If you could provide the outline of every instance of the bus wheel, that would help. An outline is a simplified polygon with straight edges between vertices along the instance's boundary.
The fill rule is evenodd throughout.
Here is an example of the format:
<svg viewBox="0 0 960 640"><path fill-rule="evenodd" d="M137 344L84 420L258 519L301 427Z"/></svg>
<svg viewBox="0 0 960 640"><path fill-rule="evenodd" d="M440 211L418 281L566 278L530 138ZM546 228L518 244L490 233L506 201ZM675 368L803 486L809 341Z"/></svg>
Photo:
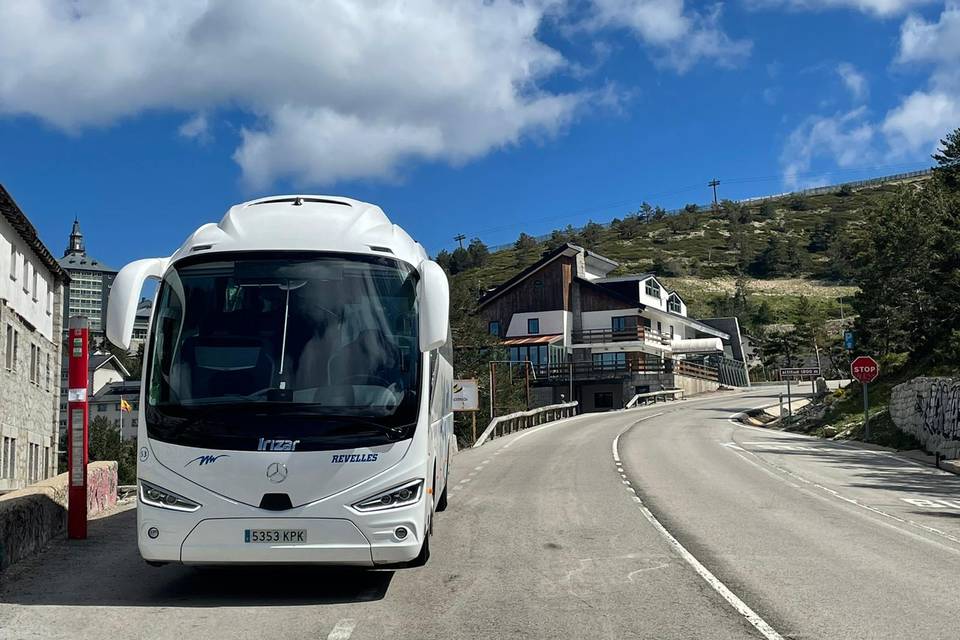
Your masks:
<svg viewBox="0 0 960 640"><path fill-rule="evenodd" d="M409 562L407 566L410 567L421 567L425 565L429 559L430 555L429 540L430 542L430 536L428 533L424 538L424 541L417 557Z"/></svg>
<svg viewBox="0 0 960 640"><path fill-rule="evenodd" d="M444 488L438 500L436 507L436 511L439 512L446 510L448 503L448 480L446 478Z"/></svg>

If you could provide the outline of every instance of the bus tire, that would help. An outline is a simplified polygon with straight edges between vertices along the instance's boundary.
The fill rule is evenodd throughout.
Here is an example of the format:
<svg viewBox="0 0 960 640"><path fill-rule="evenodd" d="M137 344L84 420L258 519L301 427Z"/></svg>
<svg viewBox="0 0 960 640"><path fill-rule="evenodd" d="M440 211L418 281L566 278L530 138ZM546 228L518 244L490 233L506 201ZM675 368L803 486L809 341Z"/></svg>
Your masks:
<svg viewBox="0 0 960 640"><path fill-rule="evenodd" d="M407 567L420 567L425 566L430 556L430 548L429 543L430 539L430 535L426 534L421 549L417 557L410 561L407 565Z"/></svg>
<svg viewBox="0 0 960 640"><path fill-rule="evenodd" d="M445 481L444 488L438 500L436 507L436 511L439 512L445 511L448 505L448 477Z"/></svg>

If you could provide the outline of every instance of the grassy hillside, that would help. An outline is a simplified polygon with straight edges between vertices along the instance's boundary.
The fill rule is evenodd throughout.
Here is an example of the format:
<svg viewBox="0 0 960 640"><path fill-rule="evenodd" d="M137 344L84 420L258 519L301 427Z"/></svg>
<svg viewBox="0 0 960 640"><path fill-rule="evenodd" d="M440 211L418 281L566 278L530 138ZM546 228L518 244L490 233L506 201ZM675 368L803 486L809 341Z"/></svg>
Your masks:
<svg viewBox="0 0 960 640"><path fill-rule="evenodd" d="M477 261L482 265L461 270L454 267L453 285L460 295L473 297L501 283L540 257L542 253L568 240L620 262L620 266L612 275L652 271L683 295L693 316L709 316L723 311L724 302L733 296L740 273L740 285L750 305L764 307L756 321L762 324L791 323L798 298L806 297L825 318L840 318L842 300L855 294L855 289L845 283L850 273L849 247L861 224L862 213L899 189L902 185L890 183L884 185L815 196L795 197L743 205L725 201L718 209L664 216L649 208L617 219L606 225L587 222L586 226L554 231L549 239L538 242L524 234L513 247L494 252ZM450 253L437 259L449 259Z"/></svg>

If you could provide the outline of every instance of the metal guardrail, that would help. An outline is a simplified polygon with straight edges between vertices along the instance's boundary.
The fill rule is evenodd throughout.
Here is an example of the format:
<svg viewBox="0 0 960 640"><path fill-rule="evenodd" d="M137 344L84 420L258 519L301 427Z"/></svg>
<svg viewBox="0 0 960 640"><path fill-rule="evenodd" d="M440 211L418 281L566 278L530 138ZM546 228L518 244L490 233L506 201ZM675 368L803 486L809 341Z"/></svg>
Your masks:
<svg viewBox="0 0 960 640"><path fill-rule="evenodd" d="M472 448L477 448L490 439L556 420L574 416L579 403L573 402L546 406L522 412L518 412L494 418L474 444Z"/></svg>
<svg viewBox="0 0 960 640"><path fill-rule="evenodd" d="M626 409L637 407L642 400L646 405L651 398L656 404L658 397L664 397L665 401L671 399L675 400L678 394L682 401L685 390L678 388L637 394L623 407Z"/></svg>

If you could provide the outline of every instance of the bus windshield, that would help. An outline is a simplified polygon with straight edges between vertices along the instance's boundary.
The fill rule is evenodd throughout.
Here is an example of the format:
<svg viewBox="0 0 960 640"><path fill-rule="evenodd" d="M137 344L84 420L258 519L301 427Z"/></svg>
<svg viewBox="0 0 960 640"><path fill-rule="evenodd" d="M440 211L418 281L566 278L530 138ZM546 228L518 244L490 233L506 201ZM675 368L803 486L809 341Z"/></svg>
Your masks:
<svg viewBox="0 0 960 640"><path fill-rule="evenodd" d="M357 434L368 444L409 436L407 427L416 422L420 355L417 338L416 272L406 264L388 258L329 254L258 253L209 256L176 265L165 277L159 291L148 358L147 425L150 436L164 441L195 446L247 449L261 437L301 440L301 449L358 446Z"/></svg>

